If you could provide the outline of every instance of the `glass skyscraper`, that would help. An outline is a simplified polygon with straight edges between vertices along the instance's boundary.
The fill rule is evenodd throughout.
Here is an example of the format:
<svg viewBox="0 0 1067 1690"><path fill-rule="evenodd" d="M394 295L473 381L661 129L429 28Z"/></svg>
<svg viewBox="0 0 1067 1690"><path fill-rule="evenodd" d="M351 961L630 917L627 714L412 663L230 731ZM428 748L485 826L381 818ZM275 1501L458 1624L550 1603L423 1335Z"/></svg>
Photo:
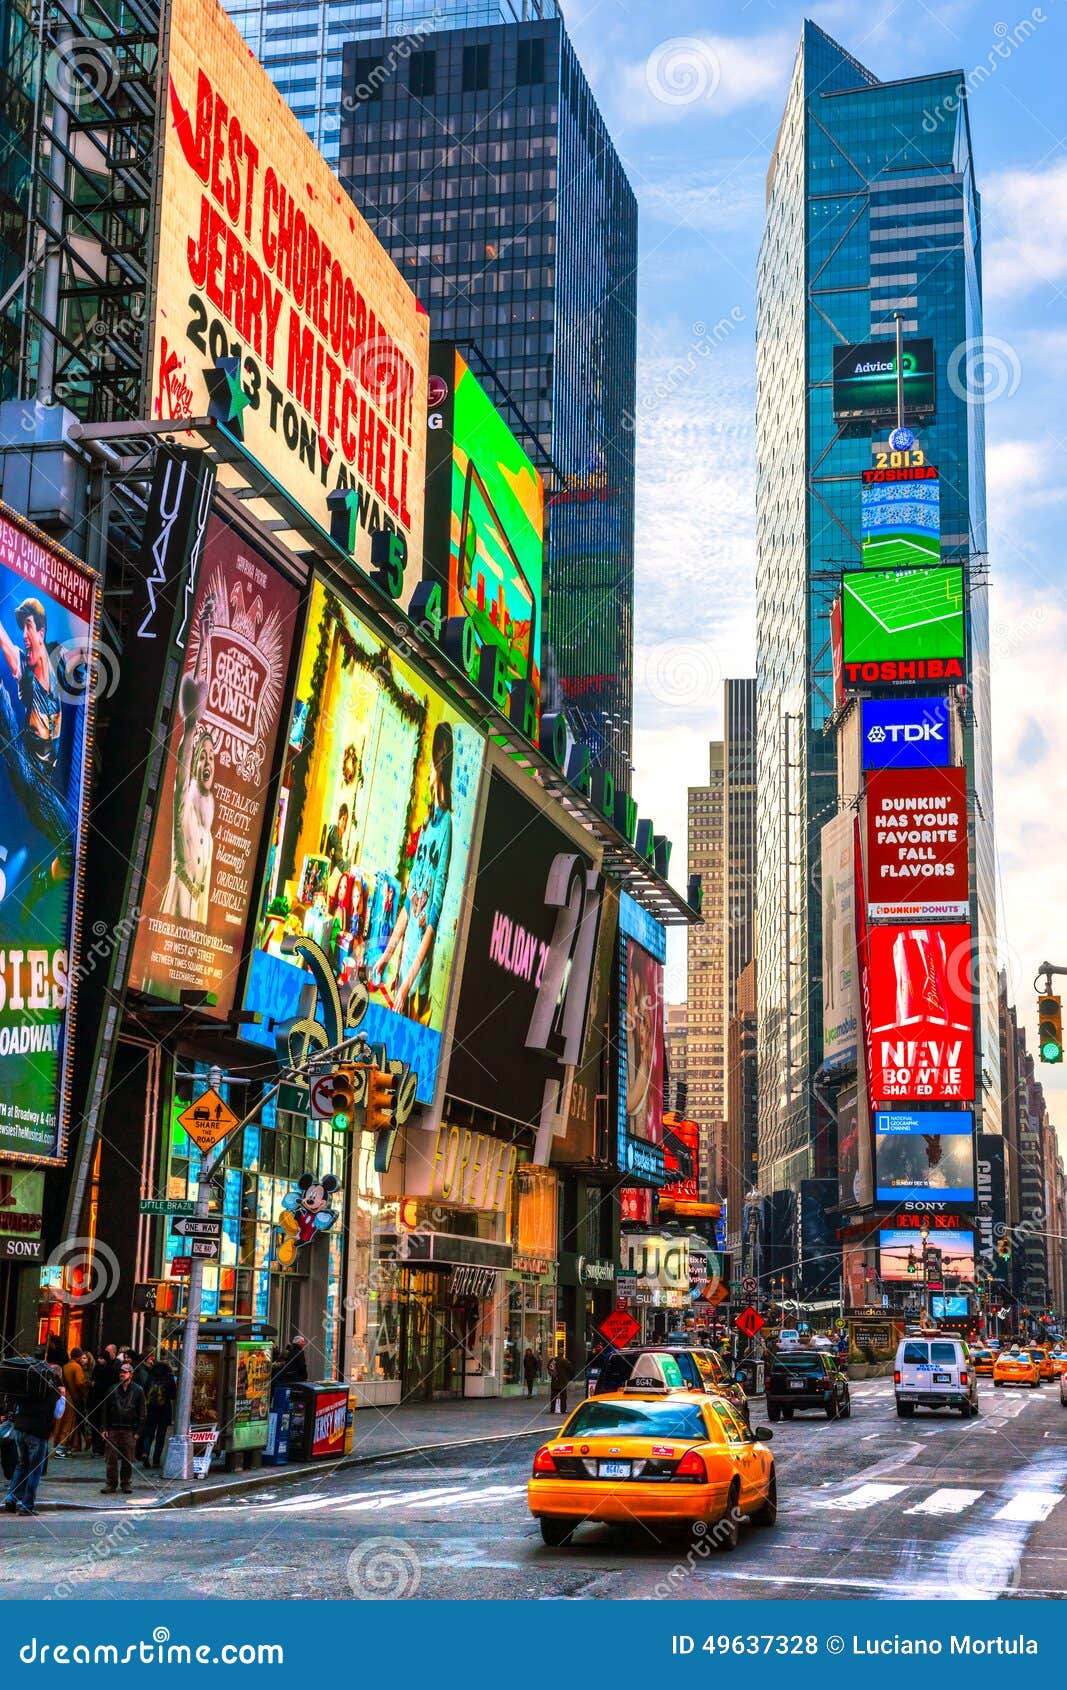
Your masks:
<svg viewBox="0 0 1067 1690"><path fill-rule="evenodd" d="M438 31L401 56L402 37L359 39L346 47L339 178L427 309L435 338L477 345L470 361L495 398L512 404L508 419L546 471L548 520L543 701L548 709L564 703L581 739L629 788L631 759L634 467L632 420L635 394L637 213L634 195L559 15L529 21Z"/></svg>
<svg viewBox="0 0 1067 1690"><path fill-rule="evenodd" d="M844 569L860 562L860 473L872 465L872 427L834 421L831 378L834 347L884 339L890 351L899 314L905 334L934 339L937 413L919 431L926 456L940 471L942 562L964 564L971 622L970 687L965 707L967 764L974 789L972 922L976 933L980 997L978 1089L986 1132L1000 1129L989 691L983 412L966 390L966 348L982 335L980 209L974 178L965 89L960 71L883 83L810 22L805 24L767 180L766 221L759 255L757 349L757 651L760 1180L764 1193L796 1191L802 1179L832 1174L837 1143L820 1084L822 1010L819 830L839 808L835 740L824 728L835 709L828 613ZM873 444L887 435L876 425Z"/></svg>

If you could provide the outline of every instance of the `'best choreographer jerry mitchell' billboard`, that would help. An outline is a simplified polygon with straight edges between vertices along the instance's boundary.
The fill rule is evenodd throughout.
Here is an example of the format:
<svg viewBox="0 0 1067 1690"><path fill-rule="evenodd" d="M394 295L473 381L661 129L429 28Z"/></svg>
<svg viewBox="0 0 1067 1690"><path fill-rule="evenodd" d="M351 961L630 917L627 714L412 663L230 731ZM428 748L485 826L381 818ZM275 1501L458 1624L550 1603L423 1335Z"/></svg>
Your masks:
<svg viewBox="0 0 1067 1690"><path fill-rule="evenodd" d="M85 780L90 731L96 579L90 571L10 512L0 515L0 1157L24 1158L39 1163L62 1161L65 1149L80 907L79 888Z"/></svg>

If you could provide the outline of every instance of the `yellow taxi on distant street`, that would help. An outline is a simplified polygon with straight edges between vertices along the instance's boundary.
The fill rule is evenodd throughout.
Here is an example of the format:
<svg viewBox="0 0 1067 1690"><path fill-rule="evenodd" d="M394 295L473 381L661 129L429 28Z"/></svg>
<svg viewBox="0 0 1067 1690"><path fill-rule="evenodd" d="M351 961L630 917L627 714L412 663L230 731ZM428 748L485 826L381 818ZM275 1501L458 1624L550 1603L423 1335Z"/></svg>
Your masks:
<svg viewBox="0 0 1067 1690"><path fill-rule="evenodd" d="M774 1458L767 1446L773 1433L763 1427L751 1431L727 1400L695 1392L652 1392L642 1388L591 1397L582 1402L555 1436L535 1453L527 1501L548 1547L563 1547L583 1522L642 1526L653 1537L702 1523L703 1539L729 1551L736 1547L743 1518L769 1528L777 1519L777 1489Z"/></svg>
<svg viewBox="0 0 1067 1690"><path fill-rule="evenodd" d="M970 1350L970 1357L977 1376L993 1377L995 1359L994 1352L987 1348L972 1348Z"/></svg>
<svg viewBox="0 0 1067 1690"><path fill-rule="evenodd" d="M1040 1345L1029 1345L1026 1352L1031 1356L1038 1368L1040 1382L1054 1381L1058 1378L1060 1369L1054 1361L1048 1348Z"/></svg>
<svg viewBox="0 0 1067 1690"><path fill-rule="evenodd" d="M995 1361L993 1371L993 1382L995 1387L1010 1385L1038 1387L1040 1383L1038 1367L1028 1351L1014 1348L1000 1352Z"/></svg>

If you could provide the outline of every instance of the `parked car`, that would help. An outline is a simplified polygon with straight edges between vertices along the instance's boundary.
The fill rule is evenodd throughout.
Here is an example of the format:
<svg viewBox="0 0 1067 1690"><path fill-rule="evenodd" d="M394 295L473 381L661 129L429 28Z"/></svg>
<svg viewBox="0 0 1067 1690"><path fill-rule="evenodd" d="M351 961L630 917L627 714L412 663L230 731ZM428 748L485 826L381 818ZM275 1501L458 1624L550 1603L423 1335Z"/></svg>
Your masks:
<svg viewBox="0 0 1067 1690"><path fill-rule="evenodd" d="M965 1419L979 1412L977 1377L966 1343L962 1339L943 1336L933 1338L908 1336L898 1346L894 1367L894 1386L897 1415L902 1418L913 1417L916 1407L958 1409Z"/></svg>
<svg viewBox="0 0 1067 1690"><path fill-rule="evenodd" d="M773 1424L782 1416L791 1420L797 1409L816 1408L825 1412L827 1418L849 1418L851 1411L848 1379L831 1356L819 1351L798 1349L793 1351L779 1351L770 1366L766 1386L768 1416Z"/></svg>
<svg viewBox="0 0 1067 1690"><path fill-rule="evenodd" d="M750 1417L749 1405L744 1389L728 1372L719 1356L710 1349L647 1345L619 1350L608 1356L595 1379L589 1378L588 1396L621 1391L644 1380L651 1382L657 1389L696 1390L726 1398L748 1424Z"/></svg>

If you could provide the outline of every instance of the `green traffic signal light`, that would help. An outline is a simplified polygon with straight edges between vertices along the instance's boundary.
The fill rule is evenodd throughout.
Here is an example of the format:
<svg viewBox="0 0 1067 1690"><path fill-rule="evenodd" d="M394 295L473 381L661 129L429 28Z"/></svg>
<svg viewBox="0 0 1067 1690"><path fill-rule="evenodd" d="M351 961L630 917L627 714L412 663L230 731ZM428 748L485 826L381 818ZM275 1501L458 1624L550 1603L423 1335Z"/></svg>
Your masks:
<svg viewBox="0 0 1067 1690"><path fill-rule="evenodd" d="M1058 1064L1063 1062L1063 1043L1062 1002L1059 996L1046 993L1038 997L1038 1039L1040 1060L1047 1064Z"/></svg>

